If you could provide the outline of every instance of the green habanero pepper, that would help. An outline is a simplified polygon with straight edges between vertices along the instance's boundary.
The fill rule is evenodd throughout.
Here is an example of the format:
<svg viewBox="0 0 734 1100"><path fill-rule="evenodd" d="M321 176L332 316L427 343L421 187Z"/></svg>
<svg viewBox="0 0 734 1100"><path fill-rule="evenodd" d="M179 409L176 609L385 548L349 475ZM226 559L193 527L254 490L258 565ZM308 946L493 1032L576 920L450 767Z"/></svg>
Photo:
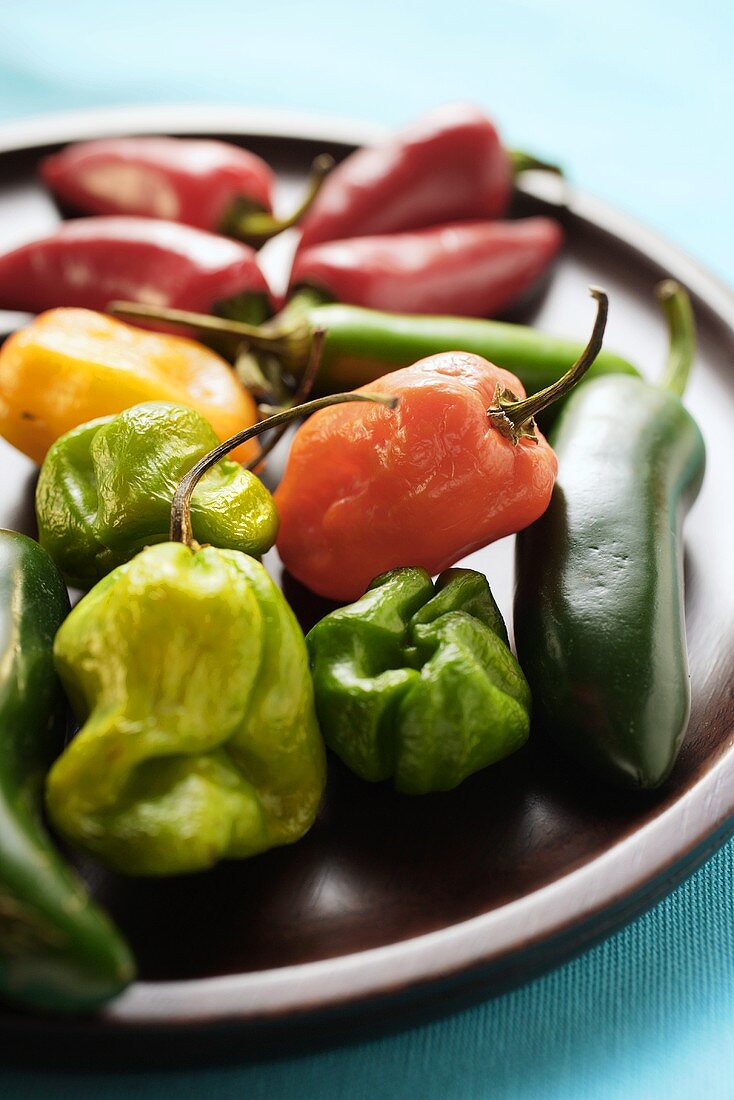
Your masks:
<svg viewBox="0 0 734 1100"><path fill-rule="evenodd" d="M259 562L239 551L165 543L148 548L104 578L77 605L59 631L54 650L57 669L82 727L48 774L47 807L52 822L62 835L121 873L135 875L165 875L203 870L221 859L240 859L299 839L313 822L325 784L324 750L316 721L304 637L284 597Z"/></svg>
<svg viewBox="0 0 734 1100"><path fill-rule="evenodd" d="M133 962L129 950L106 916L94 905L82 885L54 847L41 820L41 794L45 772L63 745L66 728L66 705L52 661L53 637L70 609L67 591L53 562L36 542L18 533L0 530L0 994L20 1005L56 1011L89 1011L121 991L133 976Z"/></svg>
<svg viewBox="0 0 734 1100"><path fill-rule="evenodd" d="M513 752L525 742L529 733L531 698L527 682L509 648L505 626L484 576L472 570L449 569L433 584L427 572L417 568L399 568L377 577L359 601L328 614L307 635L319 722L328 746L360 777L374 782L392 777L397 790L412 794L452 789L470 775Z"/></svg>
<svg viewBox="0 0 734 1100"><path fill-rule="evenodd" d="M600 379L572 395L550 439L558 457L559 475L548 509L537 522L518 535L515 633L519 657L533 690L542 727L583 767L617 786L649 789L660 785L671 771L687 725L691 701L683 610L682 520L699 491L705 466L705 447L699 427L680 401L696 347L693 317L685 290L670 281L658 288L671 333L668 369L661 385L624 377Z"/></svg>
<svg viewBox="0 0 734 1100"><path fill-rule="evenodd" d="M50 818L62 835L120 872L135 875L166 875L204 870L221 859L241 859L298 840L312 825L322 796L326 775L324 748L315 714L305 637L284 597L258 560L237 550L198 545L192 534L191 500L201 479L230 449L332 403L377 401L394 407L394 399L360 395L336 395L283 411L243 431L205 455L177 485L170 508L170 541L149 547L104 577L75 607L57 634L54 650L56 666L82 727L52 768L47 779L46 802Z"/></svg>
<svg viewBox="0 0 734 1100"><path fill-rule="evenodd" d="M171 500L178 483L193 465L219 443L213 428L196 410L172 403L147 401L115 415L83 424L56 440L43 463L36 491L36 509L40 541L70 583L86 589L144 547L167 540ZM278 526L277 513L271 495L255 475L225 456L212 468L196 490L191 507L194 534L198 541L259 556L274 544Z"/></svg>

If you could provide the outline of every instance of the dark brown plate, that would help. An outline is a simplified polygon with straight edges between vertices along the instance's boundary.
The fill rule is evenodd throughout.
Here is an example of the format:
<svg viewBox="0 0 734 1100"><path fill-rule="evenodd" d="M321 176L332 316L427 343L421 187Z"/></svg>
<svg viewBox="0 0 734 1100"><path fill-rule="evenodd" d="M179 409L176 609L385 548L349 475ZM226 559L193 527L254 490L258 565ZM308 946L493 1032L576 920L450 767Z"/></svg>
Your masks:
<svg viewBox="0 0 734 1100"><path fill-rule="evenodd" d="M518 207L537 212L560 204L569 243L549 289L530 317L542 328L583 339L593 315L586 288L591 281L607 288L611 302L607 343L653 374L661 369L665 332L653 298L653 285L666 274L682 280L694 295L701 349L687 399L705 432L709 462L704 488L686 526L686 600L693 694L691 726L672 778L656 795L611 795L577 776L537 739L513 758L469 780L455 793L412 799L358 781L331 759L328 795L318 823L298 845L195 877L164 881L130 881L83 864L85 878L128 936L139 962L140 980L97 1017L63 1022L5 1011L0 1022L20 1051L29 1039L53 1054L160 1060L264 1050L305 1041L353 1037L366 1025L398 1026L423 1014L440 1012L527 979L603 937L659 898L734 831L733 669L734 665L734 501L732 497L731 435L734 430L734 298L694 263L625 216L554 181L528 176ZM325 148L339 156L375 134L363 127L268 113L184 108L105 112L22 124L0 133L0 246L42 233L57 217L34 178L41 153L68 140L123 131L227 135L266 157L280 172L284 196L299 185L313 156ZM1 444L0 523L33 533L34 466L5 444ZM511 608L512 544L507 540L468 559L487 574L506 614ZM306 626L322 611L322 605L292 581L285 588ZM268 563L280 577L280 565L272 554ZM273 271L284 244L275 245Z"/></svg>

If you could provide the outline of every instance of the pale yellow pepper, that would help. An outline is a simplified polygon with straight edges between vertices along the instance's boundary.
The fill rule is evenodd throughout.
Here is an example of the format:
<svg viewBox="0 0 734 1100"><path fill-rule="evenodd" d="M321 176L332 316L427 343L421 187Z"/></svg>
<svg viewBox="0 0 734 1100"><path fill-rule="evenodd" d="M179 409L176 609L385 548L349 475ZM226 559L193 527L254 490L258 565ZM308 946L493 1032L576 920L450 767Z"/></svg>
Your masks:
<svg viewBox="0 0 734 1100"><path fill-rule="evenodd" d="M40 464L55 440L79 425L99 417L115 414L144 401L169 401L196 408L209 422L222 441L258 420L255 403L224 360L212 350L189 339L140 329L100 313L78 308L59 308L42 313L30 324L11 335L0 350L0 435ZM247 462L259 452L252 441L232 454L240 461Z"/></svg>

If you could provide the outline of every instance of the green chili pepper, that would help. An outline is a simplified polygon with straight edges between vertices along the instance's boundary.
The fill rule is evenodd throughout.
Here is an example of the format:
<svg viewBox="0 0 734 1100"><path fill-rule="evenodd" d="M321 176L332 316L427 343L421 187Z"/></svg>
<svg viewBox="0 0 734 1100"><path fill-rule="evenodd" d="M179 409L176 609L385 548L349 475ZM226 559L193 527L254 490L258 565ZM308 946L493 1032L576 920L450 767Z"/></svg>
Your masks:
<svg viewBox="0 0 734 1100"><path fill-rule="evenodd" d="M623 376L600 379L573 394L550 438L559 460L559 476L549 508L540 520L518 536L515 632L519 658L530 683L543 726L582 764L614 783L647 789L663 782L673 766L688 721L690 694L683 616L681 521L700 488L706 455L701 432L681 401L696 342L688 295L669 281L658 289L671 331L669 366L662 386Z"/></svg>
<svg viewBox="0 0 734 1100"><path fill-rule="evenodd" d="M496 321L467 318L393 314L328 302L316 291L300 293L277 317L259 328L204 315L125 302L113 303L112 312L135 318L147 318L194 327L204 334L229 334L235 348L244 338L252 348L278 355L285 368L299 377L306 368L315 332L325 332L322 358L314 389L324 393L353 389L427 356L443 352L459 350L477 354L517 375L529 395L545 388L563 376L584 351L581 343L562 339L525 326ZM638 376L637 368L618 355L602 350L588 373L588 379L611 373Z"/></svg>
<svg viewBox="0 0 734 1100"><path fill-rule="evenodd" d="M194 409L163 402L148 402L133 407L119 414L84 424L61 437L48 452L37 484L36 509L40 540L70 583L86 589L144 547L167 539L171 501L177 485L185 473L219 442L212 426ZM193 533L199 542L260 555L273 545L277 532L277 513L271 496L256 476L229 458L223 458L199 485L192 502Z"/></svg>
<svg viewBox="0 0 734 1100"><path fill-rule="evenodd" d="M392 777L397 791L414 794L454 788L468 776L518 749L528 737L531 698L527 683L508 646L506 630L485 578L472 570L452 569L442 573L434 586L425 570L401 567L378 577L359 601L326 615L307 635L318 717L326 742L358 776L374 782Z"/></svg>
<svg viewBox="0 0 734 1100"><path fill-rule="evenodd" d="M165 543L149 548L105 577L74 609L56 636L55 665L83 727L48 773L47 806L52 823L69 840L124 874L165 875L205 869L221 859L243 858L298 839L312 824L326 782L323 747L316 722L306 649L300 628L282 595L259 562L237 551Z"/></svg>
<svg viewBox="0 0 734 1100"><path fill-rule="evenodd" d="M52 561L37 543L17 533L2 530L0 536L0 989L3 996L20 1004L55 1010L88 1011L119 992L133 976L133 964L127 947L55 849L42 823L40 803L44 773L63 744L66 725L66 708L53 665L52 639L69 610L68 594Z"/></svg>

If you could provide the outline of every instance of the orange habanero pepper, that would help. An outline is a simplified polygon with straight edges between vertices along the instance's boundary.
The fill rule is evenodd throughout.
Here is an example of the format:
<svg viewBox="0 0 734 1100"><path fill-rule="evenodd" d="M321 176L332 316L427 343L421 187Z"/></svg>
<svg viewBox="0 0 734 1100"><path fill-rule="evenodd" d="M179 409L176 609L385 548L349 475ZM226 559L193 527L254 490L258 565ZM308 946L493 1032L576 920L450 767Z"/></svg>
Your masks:
<svg viewBox="0 0 734 1100"><path fill-rule="evenodd" d="M0 350L0 435L40 464L52 442L73 428L98 417L115 414L143 401L168 401L190 406L203 414L222 441L258 420L255 403L224 360L210 349L187 338L145 331L98 312L77 308L57 308L41 314L28 325L11 335ZM246 463L259 453L254 441L239 449L233 456Z"/></svg>
<svg viewBox="0 0 734 1100"><path fill-rule="evenodd" d="M418 566L435 575L476 549L529 525L547 509L557 472L556 454L534 426L533 415L572 388L599 352L607 314L606 294L592 289L599 306L593 334L582 356L562 379L527 399L517 377L474 354L452 352L436 355L382 377L355 392L398 396L398 407L389 413L381 406L335 406L316 413L296 433L284 477L275 495L281 521L277 545L282 561L291 574L318 594L341 601L356 600L378 574L399 566Z"/></svg>

